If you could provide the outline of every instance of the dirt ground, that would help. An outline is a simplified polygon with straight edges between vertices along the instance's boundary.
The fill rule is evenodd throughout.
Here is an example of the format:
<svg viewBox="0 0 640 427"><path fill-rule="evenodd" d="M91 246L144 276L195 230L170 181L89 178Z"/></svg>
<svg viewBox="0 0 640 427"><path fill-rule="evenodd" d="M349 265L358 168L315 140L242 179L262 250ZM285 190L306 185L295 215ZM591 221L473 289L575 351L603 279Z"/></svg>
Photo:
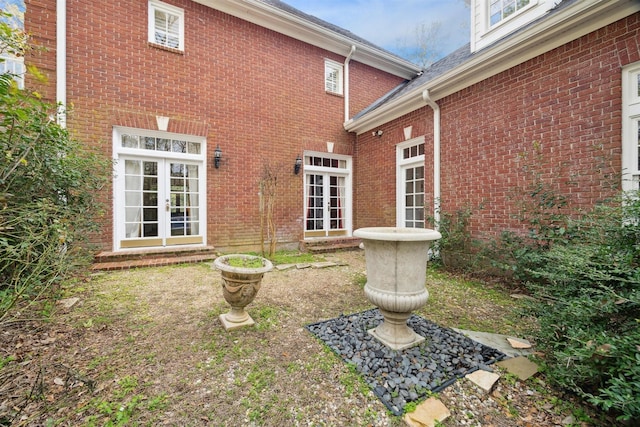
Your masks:
<svg viewBox="0 0 640 427"><path fill-rule="evenodd" d="M5 324L0 334L0 426L122 426L126 425L211 426L403 426L402 418L392 416L355 373L304 329L304 325L371 308L363 293L365 266L361 250L325 256L341 265L332 267L276 270L266 274L256 299L247 309L257 324L253 327L226 333L217 317L229 309L222 296L220 273L206 263L95 274L66 288L64 298L80 298L74 306L39 307L48 314L48 321L28 320L30 313L20 313L21 321ZM482 394L466 381L459 381L437 395L453 413L443 426L572 426L606 425L604 421L585 422L591 411L569 397L551 389L540 375L524 383L504 374L491 394ZM513 300L503 290L484 290L481 285L461 286L440 275L430 278L430 300L420 314L445 327L488 326L491 332L516 333L520 322L513 315Z"/></svg>

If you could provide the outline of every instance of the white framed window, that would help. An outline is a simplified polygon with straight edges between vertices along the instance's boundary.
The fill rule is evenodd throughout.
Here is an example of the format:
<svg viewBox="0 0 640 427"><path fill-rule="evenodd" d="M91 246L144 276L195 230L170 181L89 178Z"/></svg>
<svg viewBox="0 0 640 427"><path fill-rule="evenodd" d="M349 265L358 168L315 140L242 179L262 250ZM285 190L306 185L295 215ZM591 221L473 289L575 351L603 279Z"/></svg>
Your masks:
<svg viewBox="0 0 640 427"><path fill-rule="evenodd" d="M343 64L327 59L325 62L325 92L336 94L343 95Z"/></svg>
<svg viewBox="0 0 640 427"><path fill-rule="evenodd" d="M622 98L623 103L622 120L623 133L622 138L622 187L624 191L636 190L640 189L640 62L623 67L622 76Z"/></svg>
<svg viewBox="0 0 640 427"><path fill-rule="evenodd" d="M489 26L491 27L511 17L516 15L524 9L528 7L533 2L530 0L489 0Z"/></svg>
<svg viewBox="0 0 640 427"><path fill-rule="evenodd" d="M155 0L151 0L149 3L148 38L149 42L161 46L179 50L184 50L184 10L180 8Z"/></svg>
<svg viewBox="0 0 640 427"><path fill-rule="evenodd" d="M401 143L396 146L396 222L397 227L417 228L425 228L425 140L423 136Z"/></svg>
<svg viewBox="0 0 640 427"><path fill-rule="evenodd" d="M17 84L19 89L24 89L24 79L25 71L24 58L6 55L0 55L0 74L10 73Z"/></svg>

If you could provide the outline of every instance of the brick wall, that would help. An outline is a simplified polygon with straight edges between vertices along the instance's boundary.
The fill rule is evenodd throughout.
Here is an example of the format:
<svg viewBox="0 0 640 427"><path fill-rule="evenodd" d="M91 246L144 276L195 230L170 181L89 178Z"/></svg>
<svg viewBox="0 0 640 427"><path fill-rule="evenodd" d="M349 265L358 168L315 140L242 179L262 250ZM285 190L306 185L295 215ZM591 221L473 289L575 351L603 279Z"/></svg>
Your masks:
<svg viewBox="0 0 640 427"><path fill-rule="evenodd" d="M523 171L523 165L531 163L533 147L539 145L543 161L536 166L543 180L570 200L572 211L590 206L615 192L620 183L621 161L621 67L640 60L640 14L635 14L438 101L441 109L441 201L443 211L451 212L469 207L475 210L471 223L473 234L494 236L505 230L522 230L522 225L513 216L518 210L511 196L532 182L532 173ZM380 127L386 131L381 139L374 138L368 133L359 136L356 144L358 160L357 186L358 200L354 227L395 224L395 166L394 145L402 141L401 128L407 125L414 125L414 135L422 131L426 136L426 178L432 177L432 110L427 107ZM427 183L427 191L432 191L432 183Z"/></svg>
<svg viewBox="0 0 640 427"><path fill-rule="evenodd" d="M68 42L68 103L73 104L73 111L68 118L69 129L76 138L98 148L106 156L112 156L112 126L133 123L156 130L154 117L158 115L170 117L169 131L202 134L207 137L208 243L221 247L255 245L259 240L258 179L266 162L281 171L277 216L279 239L284 242L294 242L302 238L303 192L302 175L293 175L294 160L306 150L326 151L326 141L335 142L334 153L352 155L355 137L343 131L344 98L326 94L324 90L324 58L342 62L344 58L187 0L170 0L166 2L185 9L185 51L177 52L152 46L147 41L147 0L133 0L110 3L108 9L98 2L83 0L67 0ZM352 115L400 83L401 79L351 61L351 111ZM55 0L31 0L27 2L26 26L53 47L51 17L55 20ZM105 249L111 249L113 217L109 208L100 240ZM31 60L52 70L51 56L48 52ZM211 159L218 144L223 152L221 167L215 170ZM102 196L109 207L112 203L112 188L106 188Z"/></svg>

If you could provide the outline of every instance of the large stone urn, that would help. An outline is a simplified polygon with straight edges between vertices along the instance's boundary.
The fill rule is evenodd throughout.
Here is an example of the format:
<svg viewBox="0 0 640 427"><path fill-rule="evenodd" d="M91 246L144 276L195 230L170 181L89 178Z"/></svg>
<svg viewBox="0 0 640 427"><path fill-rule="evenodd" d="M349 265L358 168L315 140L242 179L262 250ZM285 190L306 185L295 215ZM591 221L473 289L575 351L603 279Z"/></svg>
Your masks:
<svg viewBox="0 0 640 427"><path fill-rule="evenodd" d="M407 325L407 321L413 311L425 305L429 296L426 286L426 271L428 256L428 251L431 241L441 238L441 234L435 230L427 229L384 227L372 227L355 230L354 236L361 238L364 244L367 274L367 282L364 289L365 295L370 302L378 307L384 318L383 322L375 328L368 331L372 336L394 350L402 350L416 345L425 340Z"/></svg>
<svg viewBox="0 0 640 427"><path fill-rule="evenodd" d="M223 281L223 297L231 307L231 311L218 317L226 331L237 329L242 327L254 325L254 321L244 308L253 301L260 287L264 274L273 268L272 262L262 257L240 254L232 254L219 257L214 260L215 267L220 270Z"/></svg>

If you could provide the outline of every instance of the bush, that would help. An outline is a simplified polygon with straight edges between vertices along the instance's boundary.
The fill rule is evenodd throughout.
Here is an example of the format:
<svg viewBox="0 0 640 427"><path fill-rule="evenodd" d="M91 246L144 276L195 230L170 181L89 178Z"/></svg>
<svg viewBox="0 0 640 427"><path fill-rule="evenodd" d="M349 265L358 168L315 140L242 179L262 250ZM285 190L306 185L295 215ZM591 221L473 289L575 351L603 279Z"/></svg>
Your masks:
<svg viewBox="0 0 640 427"><path fill-rule="evenodd" d="M561 238L554 238L551 244L542 246L531 240L518 251L513 252L516 268L521 277L526 277L528 286L537 300L530 306L538 318L540 329L537 333L540 348L545 352L545 362L548 375L557 384L575 391L603 409L612 410L623 420L640 419L640 330L639 326L640 308L640 192L630 197L597 207L591 212L578 219L565 219Z"/></svg>
<svg viewBox="0 0 640 427"><path fill-rule="evenodd" d="M106 162L86 152L81 145L71 139L67 131L55 123L56 106L44 103L38 93L18 89L11 75L5 74L0 77L0 322L7 317L12 307L21 299L29 301L43 295L72 268L83 255L82 242L96 226L94 219L100 205L95 200L97 191L109 175ZM0 21L0 52L17 53L20 39L15 32Z"/></svg>

